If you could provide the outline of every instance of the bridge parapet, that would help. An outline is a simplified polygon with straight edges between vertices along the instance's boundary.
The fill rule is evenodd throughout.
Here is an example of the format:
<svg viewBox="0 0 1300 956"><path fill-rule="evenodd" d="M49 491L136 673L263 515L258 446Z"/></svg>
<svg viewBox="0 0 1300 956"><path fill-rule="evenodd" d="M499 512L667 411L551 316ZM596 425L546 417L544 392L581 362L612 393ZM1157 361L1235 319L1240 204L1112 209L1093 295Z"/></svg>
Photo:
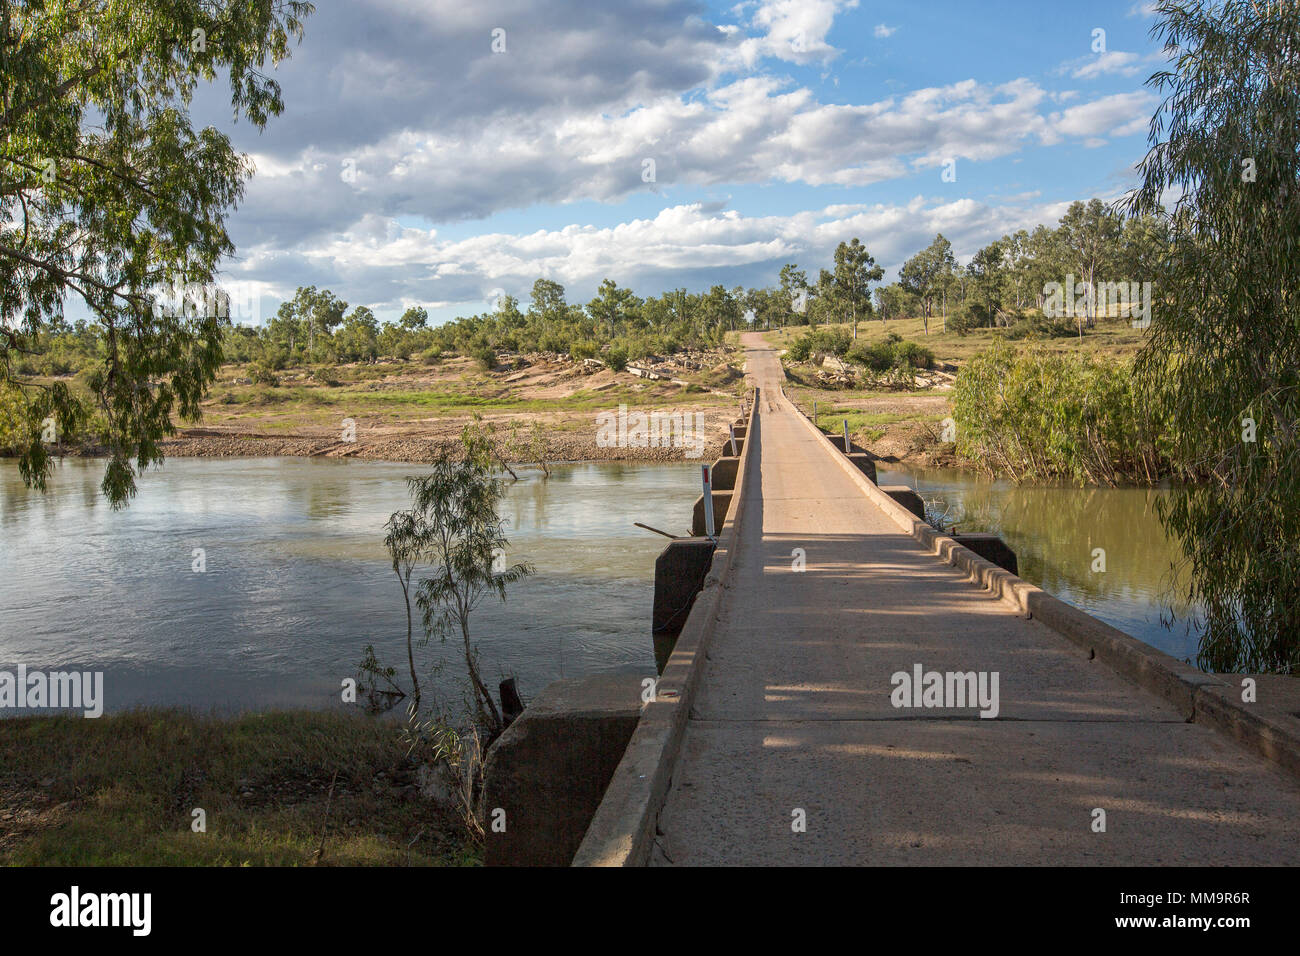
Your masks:
<svg viewBox="0 0 1300 956"><path fill-rule="evenodd" d="M576 866L614 866L643 865L650 856L658 810L666 796L704 664L705 652L717 622L723 587L733 565L744 512L742 504L746 486L757 480L758 447L761 443L760 392L755 387L744 417L745 438L737 439L738 451L735 482L705 579L664 666L652 700L643 707L641 717L572 863Z"/></svg>

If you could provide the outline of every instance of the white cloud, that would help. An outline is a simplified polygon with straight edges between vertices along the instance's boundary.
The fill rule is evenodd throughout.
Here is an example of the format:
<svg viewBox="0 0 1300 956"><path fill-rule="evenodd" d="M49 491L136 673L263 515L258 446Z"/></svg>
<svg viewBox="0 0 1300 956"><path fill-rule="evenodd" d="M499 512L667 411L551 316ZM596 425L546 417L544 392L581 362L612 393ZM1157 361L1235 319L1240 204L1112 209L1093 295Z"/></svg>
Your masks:
<svg viewBox="0 0 1300 956"><path fill-rule="evenodd" d="M1069 66L1072 78L1081 79L1093 78L1101 75L1116 74L1127 76L1135 75L1141 68L1141 57L1136 53L1117 51L1108 51L1071 62Z"/></svg>
<svg viewBox="0 0 1300 956"><path fill-rule="evenodd" d="M1146 129L1159 98L1148 91L1135 91L1102 97L1091 102L1071 107L1059 113L1051 114L1050 123L1051 130L1064 135L1084 139L1087 146L1102 145L1104 136L1123 136L1135 134Z"/></svg>
<svg viewBox="0 0 1300 956"><path fill-rule="evenodd" d="M1012 154L1031 142L1052 145L1066 138L1093 139L1136 131L1149 119L1152 100L1147 93L1116 94L1047 114L1048 92L1027 79L992 86L969 80L864 104L820 104L809 90L766 76L753 76L723 85L694 98L666 95L621 114L552 111L435 131L405 130L343 152L309 148L292 160L258 156L259 175L251 182L241 221L251 225L253 241L292 229L307 234L336 229L368 214L418 216L437 222L484 217L506 209L584 200L617 201L638 193L683 187L783 183L861 187L938 168L950 158L983 162ZM654 160L654 183L642 181L646 160Z"/></svg>
<svg viewBox="0 0 1300 956"><path fill-rule="evenodd" d="M876 25L873 32L875 37L882 39L890 37L897 32L898 27L890 27L883 23Z"/></svg>
<svg viewBox="0 0 1300 956"><path fill-rule="evenodd" d="M490 233L457 240L441 240L435 231L403 227L377 216L369 216L354 226L295 254L298 264L311 275L343 277L344 284L329 283L343 298L391 311L416 303L457 303L465 314L481 310L490 292L499 288L524 298L535 277L546 276L567 285L572 301L586 300L605 276L646 295L681 285L702 289L713 282L761 284L771 283L781 263L793 261L814 272L831 261L836 244L853 236L861 237L877 260L890 271L942 231L962 258L1003 233L1059 219L1067 203L989 205L969 198L946 202L918 196L903 204L842 204L784 215L746 216L734 210L710 209L699 203L666 207L652 218L631 220L606 227L576 224L528 233ZM284 258L273 249L252 249L231 278L253 278L267 271L283 277ZM292 294L292 281L276 290L281 297Z"/></svg>
<svg viewBox="0 0 1300 956"><path fill-rule="evenodd" d="M821 102L813 91L784 76L786 65L825 65L840 53L830 42L836 18L858 0L746 0L731 10L737 24L705 23L696 0L633 0L602 6L556 0L541 12L528 0L497 0L489 11L457 0L361 0L324 6L308 23L308 40L278 72L288 109L259 136L237 127L236 144L252 152L258 171L232 224L241 276L283 286L326 284L350 300L376 304L480 302L492 287L521 293L542 273L580 287L608 275L655 292L665 285L770 281L770 265L798 256L822 262L848 229L885 249L927 242L935 229L981 239L1020 215L1020 196L1009 209L968 200L882 205L864 203L861 188L913 176L938 191L939 169L947 158L984 162L1071 140L1092 147L1145 128L1155 99L1139 91L1084 101L1076 90L1054 91L1026 78L994 84L972 80L908 91L892 76L883 82L894 95L869 102ZM432 230L403 228L396 220L444 223L486 218L502 211L585 201L616 202L649 194L663 197L664 212L606 228L579 224L524 234L493 233L452 242ZM749 217L709 204L688 203L703 191L774 183L830 188L824 209L781 217ZM1133 53L1071 62L1079 78L1131 70ZM506 30L507 54L492 54L489 36L496 25ZM229 116L228 96L214 96L208 109ZM655 161L655 182L641 179L646 159Z"/></svg>
<svg viewBox="0 0 1300 956"><path fill-rule="evenodd" d="M826 39L836 15L841 11L857 7L859 0L759 0L749 21L752 28L761 32L761 36L746 39L740 44L739 55L746 65L752 66L762 57L771 57L797 63L824 62L834 58L840 51L828 43Z"/></svg>

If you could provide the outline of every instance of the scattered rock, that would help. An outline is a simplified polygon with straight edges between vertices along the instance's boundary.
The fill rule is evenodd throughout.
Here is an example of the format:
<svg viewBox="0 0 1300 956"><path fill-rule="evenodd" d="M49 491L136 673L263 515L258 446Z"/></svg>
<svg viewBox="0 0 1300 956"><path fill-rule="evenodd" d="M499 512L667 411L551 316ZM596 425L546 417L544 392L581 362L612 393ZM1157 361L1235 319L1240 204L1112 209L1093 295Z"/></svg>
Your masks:
<svg viewBox="0 0 1300 956"><path fill-rule="evenodd" d="M426 799L440 803L450 803L455 801L456 783L453 773L446 763L440 763L433 765L424 764L417 769L416 778L420 795Z"/></svg>

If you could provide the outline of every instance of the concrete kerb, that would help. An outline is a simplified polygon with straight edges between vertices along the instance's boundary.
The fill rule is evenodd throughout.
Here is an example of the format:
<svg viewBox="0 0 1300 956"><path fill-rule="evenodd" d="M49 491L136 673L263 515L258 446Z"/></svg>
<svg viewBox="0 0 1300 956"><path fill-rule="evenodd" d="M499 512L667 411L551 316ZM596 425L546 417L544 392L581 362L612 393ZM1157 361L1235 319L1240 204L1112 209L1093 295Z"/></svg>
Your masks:
<svg viewBox="0 0 1300 956"><path fill-rule="evenodd" d="M576 866L635 866L644 864L650 856L658 814L670 786L693 700L704 668L704 652L715 628L724 584L733 564L744 510L742 494L753 469L755 441L745 441L733 496L733 504L720 532L708 574L657 685L655 700L643 706L641 717L571 865ZM747 434L761 439L756 388L746 424Z"/></svg>
<svg viewBox="0 0 1300 956"><path fill-rule="evenodd" d="M1133 683L1171 703L1187 721L1206 724L1244 744L1290 772L1300 776L1300 734L1298 729L1260 715L1237 698L1236 690L1219 675L1205 673L1162 652L1060 600L986 560L920 520L870 482L828 441L834 458L861 490L904 531L946 564L967 572L969 580L1025 618L1036 618ZM798 416L809 430L825 439L825 434L803 414Z"/></svg>

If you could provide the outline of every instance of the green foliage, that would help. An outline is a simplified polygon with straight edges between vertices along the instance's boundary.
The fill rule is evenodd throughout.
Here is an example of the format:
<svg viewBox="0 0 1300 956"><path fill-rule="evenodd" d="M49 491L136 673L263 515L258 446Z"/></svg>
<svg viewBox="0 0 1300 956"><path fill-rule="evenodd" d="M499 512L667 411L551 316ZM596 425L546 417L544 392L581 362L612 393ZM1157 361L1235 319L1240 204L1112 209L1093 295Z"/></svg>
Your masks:
<svg viewBox="0 0 1300 956"><path fill-rule="evenodd" d="M1210 480L1177 489L1158 509L1166 528L1182 541L1190 572L1189 599L1203 608L1198 663L1207 669L1298 673L1300 665L1300 315L1300 14L1296 0L1278 2L1166 3L1159 3L1154 33L1175 58L1172 69L1153 75L1149 85L1166 96L1152 124L1152 147L1141 166L1142 185L1129 196L1130 211L1154 214L1166 193L1180 196L1167 224L1171 249L1147 344L1136 363L1146 397L1179 425L1169 447L1182 473Z"/></svg>
<svg viewBox="0 0 1300 956"><path fill-rule="evenodd" d="M470 615L484 597L495 594L504 602L507 588L534 570L525 561L506 567L501 557L508 544L497 510L503 492L502 483L493 473L496 455L491 434L477 422L465 428L460 444L440 447L428 474L407 479L413 506L393 513L386 524L384 542L405 600L407 664L411 690L408 714L413 721L421 718L421 691L415 651L435 636L443 641L455 633L460 635L479 725L494 735L503 727L500 712L481 675L470 631ZM396 681L396 669L379 663L371 646L367 646L361 669L371 695L394 699L407 695ZM421 612L422 632L418 639L414 635L412 598Z"/></svg>
<svg viewBox="0 0 1300 956"><path fill-rule="evenodd" d="M605 354L604 360L610 369L617 372L625 370L628 363L628 354L627 349L621 346L612 346Z"/></svg>
<svg viewBox="0 0 1300 956"><path fill-rule="evenodd" d="M893 369L906 369L931 368L934 363L934 356L932 351L914 342L902 340L898 334L891 332L883 340L868 344L864 342L855 343L847 352L848 359L875 372L883 372Z"/></svg>
<svg viewBox="0 0 1300 956"><path fill-rule="evenodd" d="M248 374L254 385L263 385L271 387L278 387L280 383L279 378L269 369L260 363L250 363L247 369Z"/></svg>
<svg viewBox="0 0 1300 956"><path fill-rule="evenodd" d="M420 528L421 558L430 570L415 589L426 635L444 640L452 634L460 635L480 724L493 733L503 727L500 712L479 671L476 652L471 642L470 615L484 597L494 595L504 602L507 587L533 572L526 561L505 566L504 556L508 543L497 509L502 493L502 483L491 472L490 452L467 434L463 440L464 458L448 453L438 456L428 474L407 479L413 503L409 513Z"/></svg>
<svg viewBox="0 0 1300 956"><path fill-rule="evenodd" d="M970 361L958 374L953 394L953 416L957 426L957 452L993 473L1003 473L1018 481L1065 477L1076 481L1114 485L1126 481L1154 481L1171 473L1168 455L1170 424L1144 402L1128 366L1095 362L1087 357L1016 351L1001 344Z"/></svg>
<svg viewBox="0 0 1300 956"><path fill-rule="evenodd" d="M792 360L800 362L806 361L811 357L812 349L812 343L808 335L804 334L792 341L788 347L787 354Z"/></svg>
<svg viewBox="0 0 1300 956"><path fill-rule="evenodd" d="M802 334L791 343L789 353L796 361L807 361L815 351L827 353L842 357L848 353L852 342L848 332L842 328L834 327L830 328L813 330Z"/></svg>
<svg viewBox="0 0 1300 956"><path fill-rule="evenodd" d="M79 414L72 391L31 381L16 366L15 356L39 351L44 334L62 325L67 299L78 299L93 316L101 351L88 381L100 413L99 436L109 456L101 489L116 508L135 494L135 470L163 460L158 441L173 432L172 415L193 419L219 364L229 302L212 287L219 260L234 249L225 229L225 214L241 197L251 166L216 128L193 129L188 107L199 83L228 76L233 110L259 128L282 109L279 86L262 69L284 61L312 6L296 2L237 3L232 0L135 0L90 4L8 4L0 21L4 110L0 120L0 379L34 396L21 406L30 433L47 417L70 426ZM20 470L27 483L43 488L52 464L43 443L32 441L21 453ZM192 43L193 30L202 30L211 42ZM160 289L174 290L170 301L154 292Z"/></svg>

